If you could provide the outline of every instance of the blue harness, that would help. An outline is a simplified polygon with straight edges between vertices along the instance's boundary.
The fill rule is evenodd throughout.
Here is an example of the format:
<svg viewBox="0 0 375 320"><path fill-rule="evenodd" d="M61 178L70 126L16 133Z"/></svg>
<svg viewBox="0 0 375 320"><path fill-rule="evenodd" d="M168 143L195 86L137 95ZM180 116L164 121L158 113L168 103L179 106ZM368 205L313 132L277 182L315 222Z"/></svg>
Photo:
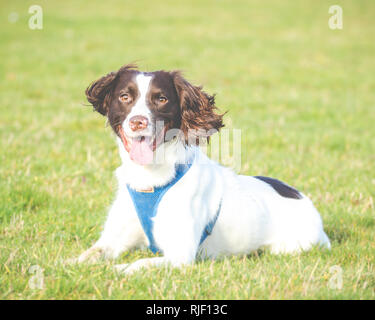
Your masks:
<svg viewBox="0 0 375 320"><path fill-rule="evenodd" d="M139 219L145 233L149 241L149 249L154 253L162 251L157 246L154 239L152 230L153 228L153 223L152 218L156 216L159 203L167 191L181 179L190 168L192 164L180 164L176 166L176 173L174 178L167 184L161 187L156 187L150 192L137 191L128 185L127 188L131 197ZM200 246L207 237L207 236L211 234L218 217L221 207L221 202L219 208L213 220L206 225L200 240Z"/></svg>

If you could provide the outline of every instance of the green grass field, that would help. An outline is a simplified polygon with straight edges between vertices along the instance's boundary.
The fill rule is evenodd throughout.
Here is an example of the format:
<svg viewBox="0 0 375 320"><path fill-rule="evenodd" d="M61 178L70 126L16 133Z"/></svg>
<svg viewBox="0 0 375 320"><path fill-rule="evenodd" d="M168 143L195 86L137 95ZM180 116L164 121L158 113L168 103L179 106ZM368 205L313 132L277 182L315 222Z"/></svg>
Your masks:
<svg viewBox="0 0 375 320"><path fill-rule="evenodd" d="M225 0L163 1L41 1L1 1L0 43L0 299L375 299L375 293L375 164L375 1L233 1ZM217 94L217 104L222 111L229 110L225 120L228 127L242 130L242 174L271 176L285 181L309 194L321 213L333 247L330 252L315 249L297 256L274 256L267 252L217 261L203 261L181 269L151 269L125 278L112 271L113 262L91 265L68 266L63 261L78 255L97 240L116 189L113 172L120 162L114 138L104 119L86 104L84 90L91 81L129 62L137 62L142 70L181 69L190 81L204 85L206 91ZM328 27L329 5L338 4L343 8L343 30L332 30ZM28 9L34 3L43 7L43 30L30 30ZM126 252L116 263L132 262L141 257L152 256L149 252ZM33 266L39 266L44 280L43 286L33 287Z"/></svg>

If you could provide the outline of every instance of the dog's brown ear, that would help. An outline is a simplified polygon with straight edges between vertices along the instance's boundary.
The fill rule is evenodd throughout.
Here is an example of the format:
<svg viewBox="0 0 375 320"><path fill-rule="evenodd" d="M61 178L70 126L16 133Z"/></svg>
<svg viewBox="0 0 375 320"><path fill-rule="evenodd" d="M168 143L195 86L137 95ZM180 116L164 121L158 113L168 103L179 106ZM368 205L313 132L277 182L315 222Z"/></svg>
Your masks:
<svg viewBox="0 0 375 320"><path fill-rule="evenodd" d="M117 76L117 72L112 72L108 74L93 82L85 91L88 102L92 104L94 108L94 110L100 113L105 116L107 115L110 102L110 96L112 91L114 80Z"/></svg>
<svg viewBox="0 0 375 320"><path fill-rule="evenodd" d="M118 71L110 73L93 82L85 91L88 102L92 104L95 110L105 116L108 114L108 111L111 100L111 95L116 82L117 77L122 73L137 69L137 66L134 64L128 64L121 67Z"/></svg>
<svg viewBox="0 0 375 320"><path fill-rule="evenodd" d="M215 105L215 97L208 94L202 90L202 87L193 85L183 78L179 71L175 71L171 73L174 80L176 90L179 97L181 110L181 130L185 137L185 143L189 144L193 135L193 141L197 141L194 137L199 138L206 138L208 142L210 135L224 127L223 120L224 114L219 114L215 112L217 109Z"/></svg>

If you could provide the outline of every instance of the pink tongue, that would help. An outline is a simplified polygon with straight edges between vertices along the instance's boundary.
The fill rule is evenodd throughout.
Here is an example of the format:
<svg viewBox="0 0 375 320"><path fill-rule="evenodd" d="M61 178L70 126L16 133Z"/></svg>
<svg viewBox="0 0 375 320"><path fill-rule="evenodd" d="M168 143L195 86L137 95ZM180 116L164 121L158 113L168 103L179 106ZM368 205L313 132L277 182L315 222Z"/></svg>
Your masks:
<svg viewBox="0 0 375 320"><path fill-rule="evenodd" d="M152 163L153 159L153 152L150 145L150 139L146 138L142 138L144 139L133 139L131 145L130 154L130 158L137 163L141 165L146 165Z"/></svg>

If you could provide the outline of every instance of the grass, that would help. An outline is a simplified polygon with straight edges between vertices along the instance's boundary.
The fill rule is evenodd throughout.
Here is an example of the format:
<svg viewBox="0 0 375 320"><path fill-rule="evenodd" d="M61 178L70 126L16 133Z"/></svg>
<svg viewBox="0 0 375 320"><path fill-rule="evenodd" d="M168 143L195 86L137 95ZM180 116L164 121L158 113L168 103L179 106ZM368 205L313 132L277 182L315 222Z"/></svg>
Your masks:
<svg viewBox="0 0 375 320"><path fill-rule="evenodd" d="M375 3L371 0L335 1L343 7L344 27L341 31L328 29L329 5L326 1L255 1L166 1L162 3L147 1L40 1L44 13L43 30L33 31L28 28L28 9L35 1L1 2L0 47L0 299L375 299L375 221L374 216L375 178L375 44L373 40ZM91 81L123 64L135 61L144 69L183 69L187 78L204 85L207 91L217 93L217 104L223 111L227 110L226 123L228 127L242 129L242 174L272 176L290 183L308 194L321 212L326 230L332 242L331 253L317 249L295 256L273 256L267 252L217 261L204 261L179 270L152 269L127 278L115 275L109 262L97 265L65 266L63 261L79 254L98 238L116 187L113 171L120 163L113 137L103 118L85 106L84 90ZM44 285L43 289L32 289L30 267L35 265L43 269ZM146 251L126 252L117 262L129 262L152 255ZM335 265L342 269L342 288L330 285L337 277ZM17 11L19 19L14 23L8 22L8 15Z"/></svg>

